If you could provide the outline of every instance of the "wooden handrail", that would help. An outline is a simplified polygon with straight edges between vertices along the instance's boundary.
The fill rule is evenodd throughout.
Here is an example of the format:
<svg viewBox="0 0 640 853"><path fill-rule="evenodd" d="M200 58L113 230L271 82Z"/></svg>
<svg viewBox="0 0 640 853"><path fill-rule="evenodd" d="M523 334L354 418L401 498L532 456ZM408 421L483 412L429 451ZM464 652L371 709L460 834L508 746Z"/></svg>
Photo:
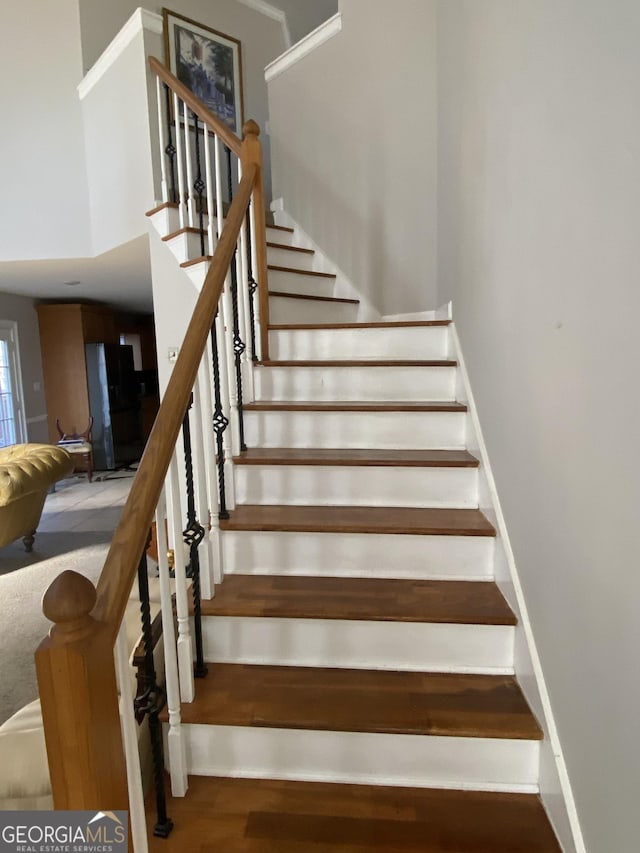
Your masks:
<svg viewBox="0 0 640 853"><path fill-rule="evenodd" d="M150 67L155 74L168 85L207 126L210 130L214 132L221 138L225 145L237 155L241 155L242 142L234 132L213 113L176 77L157 59L152 56L148 58Z"/></svg>
<svg viewBox="0 0 640 853"><path fill-rule="evenodd" d="M249 203L258 169L255 164L249 163L244 167L244 174L226 218L224 227L180 351L119 523L116 529L104 567L97 585L97 600L92 616L97 620L108 624L114 643L119 628L172 455L215 313Z"/></svg>

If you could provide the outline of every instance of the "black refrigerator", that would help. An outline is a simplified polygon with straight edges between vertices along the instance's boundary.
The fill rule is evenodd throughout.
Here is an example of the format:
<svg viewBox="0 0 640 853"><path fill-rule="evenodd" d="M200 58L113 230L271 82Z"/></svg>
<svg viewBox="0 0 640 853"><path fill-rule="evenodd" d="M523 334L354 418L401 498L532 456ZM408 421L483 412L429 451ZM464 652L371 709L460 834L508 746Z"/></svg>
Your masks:
<svg viewBox="0 0 640 853"><path fill-rule="evenodd" d="M85 345L90 412L93 418L93 430L92 434L94 461L94 469L107 470L126 466L140 458L143 445L141 438L139 411L138 387L134 371L133 347L128 345L94 343Z"/></svg>

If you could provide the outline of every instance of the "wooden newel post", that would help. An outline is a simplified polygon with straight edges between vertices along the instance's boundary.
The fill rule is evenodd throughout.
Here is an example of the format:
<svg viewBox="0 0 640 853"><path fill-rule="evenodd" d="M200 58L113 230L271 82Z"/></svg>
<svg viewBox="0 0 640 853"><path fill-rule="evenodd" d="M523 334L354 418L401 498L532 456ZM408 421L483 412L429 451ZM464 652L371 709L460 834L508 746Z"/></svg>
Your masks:
<svg viewBox="0 0 640 853"><path fill-rule="evenodd" d="M253 194L253 202L255 229L255 241L259 306L260 332L260 354L261 360L265 361L269 359L269 342L268 337L269 315L268 271L267 262L266 229L266 203L264 191L262 146L259 140L260 128L254 120L248 120L243 126L243 139L241 157L242 164L253 163L257 166L257 171Z"/></svg>
<svg viewBox="0 0 640 853"><path fill-rule="evenodd" d="M91 614L96 602L96 589L89 579L73 571L65 571L53 581L43 598L43 613L54 623L49 635L40 645L35 655L54 805L56 810L128 810L127 779L119 716L112 634L105 624L96 621Z"/></svg>

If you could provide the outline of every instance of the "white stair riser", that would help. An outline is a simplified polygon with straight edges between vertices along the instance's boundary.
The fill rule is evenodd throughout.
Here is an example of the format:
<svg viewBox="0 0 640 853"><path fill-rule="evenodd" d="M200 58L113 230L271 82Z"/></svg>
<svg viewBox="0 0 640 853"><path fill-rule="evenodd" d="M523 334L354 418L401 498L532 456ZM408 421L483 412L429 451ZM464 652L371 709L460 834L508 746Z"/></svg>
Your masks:
<svg viewBox="0 0 640 853"><path fill-rule="evenodd" d="M183 724L182 728L185 734L188 772L195 775L212 775L257 778L291 779L402 786L468 788L479 790L537 792L539 744L535 741L482 738L473 738L276 729L272 728Z"/></svg>
<svg viewBox="0 0 640 853"><path fill-rule="evenodd" d="M223 564L227 573L303 576L368 577L422 579L492 580L494 544L493 537L385 534L284 532L280 531L222 531Z"/></svg>
<svg viewBox="0 0 640 853"><path fill-rule="evenodd" d="M316 259L316 254L305 252L300 252L267 246L267 255L268 263L273 265L306 270L314 270L326 272L332 272L332 270L326 269L321 269ZM274 234L270 233L267 236L268 242L285 243L278 237L274 237Z"/></svg>
<svg viewBox="0 0 640 853"><path fill-rule="evenodd" d="M448 327L413 327L305 330L275 330L270 332L270 357L274 360L290 360L371 359L388 357L398 359L443 359L448 357Z"/></svg>
<svg viewBox="0 0 640 853"><path fill-rule="evenodd" d="M309 367L305 366L277 367L259 366L255 372L255 391L257 400L286 401L416 401L453 401L455 397L456 367L415 367L393 366L376 367L355 365L351 366L327 366Z"/></svg>
<svg viewBox="0 0 640 853"><path fill-rule="evenodd" d="M236 502L240 503L259 504L313 505L438 507L447 508L476 508L478 504L478 470L474 468L420 468L292 465L235 465Z"/></svg>
<svg viewBox="0 0 640 853"><path fill-rule="evenodd" d="M350 303L331 302L291 299L284 297L269 297L270 324L316 323L321 324L344 323L356 322L359 305Z"/></svg>
<svg viewBox="0 0 640 853"><path fill-rule="evenodd" d="M247 445L254 447L280 447L416 449L463 449L465 445L466 423L466 412L415 412L297 411L249 411L244 414Z"/></svg>
<svg viewBox="0 0 640 853"><path fill-rule="evenodd" d="M335 279L309 275L278 271L270 269L268 272L269 290L272 291L303 295L326 297L331 297L335 295Z"/></svg>
<svg viewBox="0 0 640 853"><path fill-rule="evenodd" d="M499 674L513 674L513 626L464 625L320 619L285 619L279 618L209 616L203 618L204 657L211 662L322 667L335 667L415 671Z"/></svg>

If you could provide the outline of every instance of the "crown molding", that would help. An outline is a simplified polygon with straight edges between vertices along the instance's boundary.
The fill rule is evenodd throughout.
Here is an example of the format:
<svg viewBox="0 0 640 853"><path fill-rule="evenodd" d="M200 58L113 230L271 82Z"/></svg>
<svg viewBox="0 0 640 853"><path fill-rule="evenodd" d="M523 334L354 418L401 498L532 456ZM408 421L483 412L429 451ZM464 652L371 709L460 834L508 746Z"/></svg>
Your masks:
<svg viewBox="0 0 640 853"><path fill-rule="evenodd" d="M286 14L284 11L263 0L236 0L244 5L280 23L283 30L284 39L287 49L291 47L292 42Z"/></svg>

